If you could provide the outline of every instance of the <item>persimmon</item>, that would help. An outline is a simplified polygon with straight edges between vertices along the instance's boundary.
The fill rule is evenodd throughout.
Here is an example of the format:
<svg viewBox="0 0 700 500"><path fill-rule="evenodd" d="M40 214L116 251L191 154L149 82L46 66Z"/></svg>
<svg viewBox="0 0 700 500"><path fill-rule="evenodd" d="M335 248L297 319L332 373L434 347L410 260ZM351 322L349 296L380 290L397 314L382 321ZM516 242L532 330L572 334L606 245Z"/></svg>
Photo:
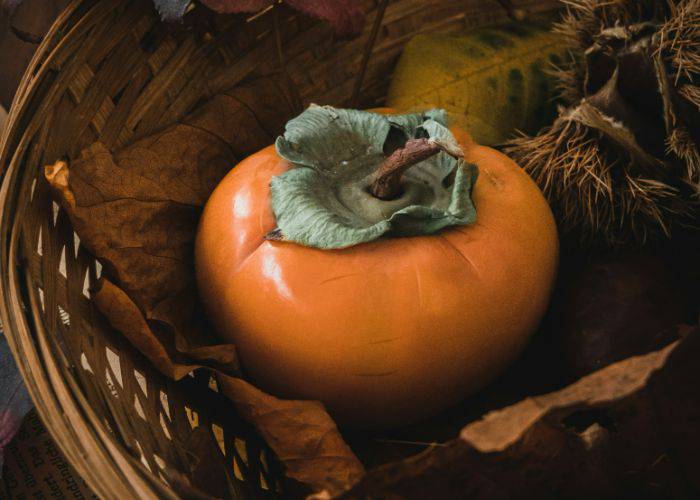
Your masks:
<svg viewBox="0 0 700 500"><path fill-rule="evenodd" d="M537 186L513 161L497 151L474 143L464 130L446 128L444 114L437 111L411 115L390 115L314 106L288 123L284 138L237 164L215 189L202 214L196 245L197 282L205 308L220 336L236 344L245 374L259 387L281 397L321 400L340 423L363 428L391 427L411 423L447 408L499 375L519 354L538 325L548 304L558 261L558 239L552 213Z"/></svg>

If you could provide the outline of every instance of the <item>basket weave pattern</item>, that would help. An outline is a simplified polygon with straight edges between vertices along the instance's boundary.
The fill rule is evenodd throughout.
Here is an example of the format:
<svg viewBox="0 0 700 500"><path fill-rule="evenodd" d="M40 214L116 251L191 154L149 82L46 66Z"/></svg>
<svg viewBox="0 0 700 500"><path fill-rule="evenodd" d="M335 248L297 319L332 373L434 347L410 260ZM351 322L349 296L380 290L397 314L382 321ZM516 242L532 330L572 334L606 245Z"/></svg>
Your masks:
<svg viewBox="0 0 700 500"><path fill-rule="evenodd" d="M76 0L58 19L37 52L18 91L1 144L0 167L3 172L0 260L3 322L22 373L42 419L67 458L97 494L105 498L173 498L171 470L195 475L197 458L188 452L198 443L210 441L240 497L268 496L280 491L281 468L249 425L236 418L231 403L218 393L214 379L197 371L176 384L161 375L101 317L90 301L90 287L101 275L101 266L80 243L65 213L50 197L42 167L62 158L75 159L83 148L99 139L112 150L162 129L180 119L202 101L249 78L284 70L304 101L346 106L351 100L379 1L362 1L369 13L363 36L351 41L335 40L329 27L278 6L258 16L216 16L210 30L165 27L160 23L149 0ZM496 4L486 6L481 0L397 0L388 3L360 88L358 107L380 105L386 93L389 75L405 41L421 31L452 31L506 20L506 13ZM534 11L552 10L556 2L531 0L518 3Z"/></svg>

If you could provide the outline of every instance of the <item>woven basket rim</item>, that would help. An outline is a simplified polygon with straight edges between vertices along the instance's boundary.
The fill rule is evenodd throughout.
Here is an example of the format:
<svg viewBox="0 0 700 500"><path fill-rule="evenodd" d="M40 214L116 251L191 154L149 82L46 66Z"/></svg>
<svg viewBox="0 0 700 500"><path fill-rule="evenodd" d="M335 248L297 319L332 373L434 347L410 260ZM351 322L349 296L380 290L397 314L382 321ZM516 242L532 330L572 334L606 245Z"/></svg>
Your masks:
<svg viewBox="0 0 700 500"><path fill-rule="evenodd" d="M67 360L58 358L56 350L51 347L38 313L39 308L29 293L30 310L25 311L22 290L28 279L28 270L18 263L20 209L18 213L15 188L22 174L18 159L30 133L20 125L32 114L32 104L42 100L39 90L54 51L76 30L81 28L81 10L88 10L97 4L97 0L73 0L57 18L38 47L19 84L0 141L0 173L2 180L0 191L0 232L3 242L0 253L0 316L7 341L37 413L54 441L79 475L100 498L111 499L138 498L151 499L179 497L175 492L147 470L115 442L83 394L69 370ZM69 420L71 425L61 424Z"/></svg>

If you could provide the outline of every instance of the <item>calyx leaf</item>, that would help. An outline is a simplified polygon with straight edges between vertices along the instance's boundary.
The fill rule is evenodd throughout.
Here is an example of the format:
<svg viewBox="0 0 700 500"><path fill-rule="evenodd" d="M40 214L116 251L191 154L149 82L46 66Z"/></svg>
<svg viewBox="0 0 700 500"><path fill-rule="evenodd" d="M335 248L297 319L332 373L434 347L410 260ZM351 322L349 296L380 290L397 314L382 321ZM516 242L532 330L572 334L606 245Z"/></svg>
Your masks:
<svg viewBox="0 0 700 500"><path fill-rule="evenodd" d="M441 110L402 115L383 115L371 112L312 105L303 113L287 123L285 134L276 140L277 153L296 166L271 181L271 202L283 239L307 246L324 249L343 248L374 240L384 235L405 236L432 234L448 226L472 224L476 219L476 211L471 198L471 191L477 176L476 166L454 158L446 153L440 153L411 167L404 175L404 192L396 199L385 201L372 196L368 189L376 169L386 156L408 139L425 138L440 142L448 149L460 150L446 123L445 113ZM454 170L454 183L447 179Z"/></svg>

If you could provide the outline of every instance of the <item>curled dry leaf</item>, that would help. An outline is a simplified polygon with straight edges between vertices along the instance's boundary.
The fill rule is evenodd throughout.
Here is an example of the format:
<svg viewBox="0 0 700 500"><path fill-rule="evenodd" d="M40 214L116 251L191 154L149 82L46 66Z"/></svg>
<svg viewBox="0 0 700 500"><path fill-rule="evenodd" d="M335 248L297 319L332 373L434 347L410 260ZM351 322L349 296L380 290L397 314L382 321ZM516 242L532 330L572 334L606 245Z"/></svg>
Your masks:
<svg viewBox="0 0 700 500"><path fill-rule="evenodd" d="M352 485L363 473L362 466L341 437L335 424L320 403L308 401L286 401L275 398L232 376L239 372L235 346L218 342L201 311L195 284L193 248L200 213L212 190L239 159L272 143L288 119L298 113L298 100L284 83L271 78L263 78L213 98L178 124L116 152L110 151L99 142L87 148L69 165L62 161L46 168L46 177L56 196L68 214L81 241L104 266L106 275L95 287L93 301L113 327L120 332L165 375L177 380L199 366L217 372L241 415L255 426L286 465L289 476L315 488L337 492Z"/></svg>
<svg viewBox="0 0 700 500"><path fill-rule="evenodd" d="M215 437L205 427L199 426L193 430L186 443L187 455L187 474L165 467L165 474L172 488L181 498L189 500L216 500L236 496L231 493L236 490L230 486L232 481L230 469L226 465L221 455Z"/></svg>
<svg viewBox="0 0 700 500"><path fill-rule="evenodd" d="M202 366L198 364L193 364L184 353L173 352L167 338L163 339L158 336L156 330L151 328L139 309L125 292L103 277L99 282L93 295L93 299L97 307L105 316L112 327L121 333L143 354L151 361L158 370L172 379L179 380L193 370ZM210 350L213 356L221 356L222 351L228 359L229 363L236 363L236 354L233 345L215 345L205 348Z"/></svg>
<svg viewBox="0 0 700 500"><path fill-rule="evenodd" d="M602 369L559 391L526 399L502 410L492 412L463 429L459 438L416 456L373 470L341 498L416 498L521 498L525 491L530 498L696 498L700 490L698 443L700 439L700 392L696 389L700 374L700 328L696 328L681 340L650 354L630 358Z"/></svg>
<svg viewBox="0 0 700 500"><path fill-rule="evenodd" d="M364 468L340 435L335 423L319 402L305 401L281 400L258 389L242 379L228 376L219 376L219 382L223 393L233 400L240 416L248 421L253 422L268 444L285 465L287 473L290 477L310 486L316 491L326 490L334 494L340 493L350 485L354 484L364 475Z"/></svg>
<svg viewBox="0 0 700 500"><path fill-rule="evenodd" d="M195 283L193 256L194 239L201 210L212 190L239 159L273 142L276 131L281 130L288 116L293 114L296 101L281 83L271 79L262 79L214 98L176 125L114 153L98 142L85 149L69 168L63 161L46 168L46 177L70 217L74 228L87 248L99 259L114 282L143 313L151 328L171 344L172 352L180 352L197 361L229 373L238 370L230 351L219 360L211 358L209 350L200 348L218 344L200 312ZM259 109L251 104L253 92L269 107Z"/></svg>

